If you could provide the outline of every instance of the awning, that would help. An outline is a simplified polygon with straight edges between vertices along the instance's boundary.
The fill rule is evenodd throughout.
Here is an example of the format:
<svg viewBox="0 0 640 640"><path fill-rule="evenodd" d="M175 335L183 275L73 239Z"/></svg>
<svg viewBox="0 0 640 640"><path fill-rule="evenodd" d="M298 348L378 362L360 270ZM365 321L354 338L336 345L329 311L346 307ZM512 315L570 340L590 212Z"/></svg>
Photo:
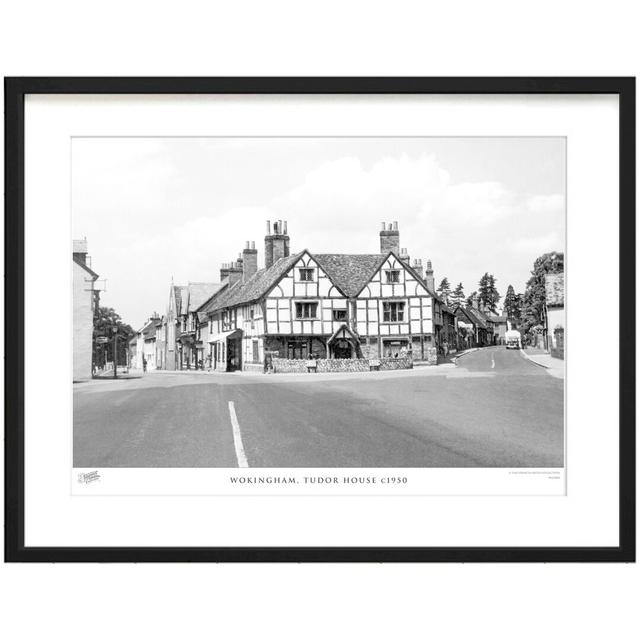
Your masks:
<svg viewBox="0 0 640 640"><path fill-rule="evenodd" d="M240 329L237 329L229 331L211 335L208 339L208 343L212 343L224 341L230 337L234 337L241 334L242 330Z"/></svg>

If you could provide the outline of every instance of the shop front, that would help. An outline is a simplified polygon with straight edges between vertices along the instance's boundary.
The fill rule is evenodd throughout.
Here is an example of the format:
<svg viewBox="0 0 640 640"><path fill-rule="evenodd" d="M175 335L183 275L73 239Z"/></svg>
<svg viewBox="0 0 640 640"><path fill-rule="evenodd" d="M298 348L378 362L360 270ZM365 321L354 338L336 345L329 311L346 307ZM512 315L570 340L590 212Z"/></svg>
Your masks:
<svg viewBox="0 0 640 640"><path fill-rule="evenodd" d="M211 367L213 370L230 372L240 370L242 370L242 329L238 329L211 335L209 341L211 352Z"/></svg>

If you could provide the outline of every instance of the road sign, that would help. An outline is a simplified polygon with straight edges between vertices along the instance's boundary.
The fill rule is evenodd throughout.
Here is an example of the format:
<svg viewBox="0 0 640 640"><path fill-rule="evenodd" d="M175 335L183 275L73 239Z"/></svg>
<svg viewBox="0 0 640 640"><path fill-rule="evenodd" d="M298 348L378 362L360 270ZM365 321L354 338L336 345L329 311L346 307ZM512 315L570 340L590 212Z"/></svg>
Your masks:
<svg viewBox="0 0 640 640"><path fill-rule="evenodd" d="M98 336L96 339L96 343L100 344L104 344L109 342L109 338L105 336Z"/></svg>

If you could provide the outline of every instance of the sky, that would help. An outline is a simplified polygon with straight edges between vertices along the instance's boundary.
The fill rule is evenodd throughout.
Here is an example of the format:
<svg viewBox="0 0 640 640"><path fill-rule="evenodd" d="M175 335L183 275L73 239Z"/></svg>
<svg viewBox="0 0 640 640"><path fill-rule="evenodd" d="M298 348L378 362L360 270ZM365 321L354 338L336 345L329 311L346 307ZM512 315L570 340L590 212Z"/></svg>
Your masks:
<svg viewBox="0 0 640 640"><path fill-rule="evenodd" d="M498 291L503 297L509 284L522 293L536 257L548 251L565 251L565 138L530 138L73 138L72 143L72 237L86 238L94 269L107 284L100 303L112 307L136 329L152 314L166 312L170 283L218 282L220 263L235 260L248 240L257 243L259 267L263 265L266 220L287 220L292 253L306 248L313 253L378 253L381 222L398 222L401 247L406 247L410 257L432 260L437 285L445 275L453 287L461 281L468 296L486 271L496 276Z"/></svg>

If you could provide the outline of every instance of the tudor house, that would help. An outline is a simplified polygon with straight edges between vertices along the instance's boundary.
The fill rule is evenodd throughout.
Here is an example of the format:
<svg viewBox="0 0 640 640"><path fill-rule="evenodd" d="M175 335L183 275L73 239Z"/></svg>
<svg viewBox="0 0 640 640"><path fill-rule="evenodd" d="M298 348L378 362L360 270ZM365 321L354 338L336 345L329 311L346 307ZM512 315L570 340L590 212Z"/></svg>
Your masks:
<svg viewBox="0 0 640 640"><path fill-rule="evenodd" d="M291 359L322 358L386 358L411 352L414 360L424 360L433 363L443 322L442 303L433 290L433 272L428 262L426 278L422 276L422 263L415 260L412 266L406 249L400 250L398 224L381 225L379 254L316 254L306 250L291 255L286 222L276 221L272 227L268 221L265 242L265 268L257 271L257 251L250 243L234 266L238 273L201 308L199 315L208 319L208 339L212 368L221 370L262 369L267 354Z"/></svg>

